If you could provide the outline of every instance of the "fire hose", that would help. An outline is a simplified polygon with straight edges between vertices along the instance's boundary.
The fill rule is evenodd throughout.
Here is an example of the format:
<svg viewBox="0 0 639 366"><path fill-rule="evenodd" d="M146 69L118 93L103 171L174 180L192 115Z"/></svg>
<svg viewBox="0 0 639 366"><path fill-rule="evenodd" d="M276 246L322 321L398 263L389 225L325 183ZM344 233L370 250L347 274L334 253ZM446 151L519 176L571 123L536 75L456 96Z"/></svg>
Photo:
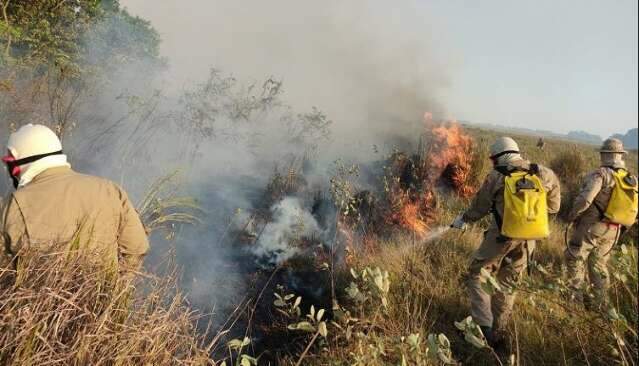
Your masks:
<svg viewBox="0 0 639 366"><path fill-rule="evenodd" d="M570 251L569 244L569 232L573 225L573 223L572 222L567 225L565 230L564 237L565 242L566 250L570 255L574 257Z"/></svg>

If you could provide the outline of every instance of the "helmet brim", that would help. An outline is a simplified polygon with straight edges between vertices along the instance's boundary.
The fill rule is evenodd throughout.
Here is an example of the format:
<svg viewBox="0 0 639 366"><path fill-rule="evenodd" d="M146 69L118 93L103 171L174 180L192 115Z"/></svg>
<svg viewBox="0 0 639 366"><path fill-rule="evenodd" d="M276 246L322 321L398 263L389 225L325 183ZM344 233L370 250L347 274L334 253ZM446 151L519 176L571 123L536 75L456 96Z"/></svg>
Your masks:
<svg viewBox="0 0 639 366"><path fill-rule="evenodd" d="M599 150L600 153L611 153L624 154L628 154L628 151L624 150L618 151L620 150Z"/></svg>

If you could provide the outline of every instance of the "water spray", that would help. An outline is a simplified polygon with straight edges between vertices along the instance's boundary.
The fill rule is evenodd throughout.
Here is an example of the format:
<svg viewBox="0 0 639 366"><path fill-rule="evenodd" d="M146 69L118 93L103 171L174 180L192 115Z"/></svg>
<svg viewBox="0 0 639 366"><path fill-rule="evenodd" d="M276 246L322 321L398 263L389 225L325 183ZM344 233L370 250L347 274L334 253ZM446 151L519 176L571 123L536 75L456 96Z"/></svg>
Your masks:
<svg viewBox="0 0 639 366"><path fill-rule="evenodd" d="M424 245L430 242L439 238L449 231L452 227L453 226L446 226L442 225L433 229L416 245L412 246L408 246L403 249L402 252L404 254L409 250L412 248L416 247L418 245Z"/></svg>

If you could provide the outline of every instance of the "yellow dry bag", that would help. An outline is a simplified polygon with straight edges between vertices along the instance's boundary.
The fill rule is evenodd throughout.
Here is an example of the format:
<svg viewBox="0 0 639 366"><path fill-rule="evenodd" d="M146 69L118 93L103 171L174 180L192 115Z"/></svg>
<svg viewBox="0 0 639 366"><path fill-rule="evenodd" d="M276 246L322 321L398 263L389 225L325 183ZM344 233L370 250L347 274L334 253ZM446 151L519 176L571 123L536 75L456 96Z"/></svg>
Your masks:
<svg viewBox="0 0 639 366"><path fill-rule="evenodd" d="M632 226L637 218L638 208L638 189L637 178L624 169L617 169L613 174L615 185L612 191L611 197L604 214L608 221L626 226Z"/></svg>
<svg viewBox="0 0 639 366"><path fill-rule="evenodd" d="M539 177L531 172L520 172L516 171L505 177L504 198L504 214L502 220L501 234L509 238L527 240L547 238L550 235L547 206L547 194Z"/></svg>

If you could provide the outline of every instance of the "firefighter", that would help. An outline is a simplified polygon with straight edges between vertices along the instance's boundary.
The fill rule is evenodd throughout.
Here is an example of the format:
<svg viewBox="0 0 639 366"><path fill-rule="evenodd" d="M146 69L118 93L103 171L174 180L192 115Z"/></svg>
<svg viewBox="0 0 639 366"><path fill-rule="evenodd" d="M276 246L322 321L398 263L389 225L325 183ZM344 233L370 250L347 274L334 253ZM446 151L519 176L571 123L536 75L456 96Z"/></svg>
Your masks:
<svg viewBox="0 0 639 366"><path fill-rule="evenodd" d="M569 221L573 224L574 229L565 252L570 287L573 291L573 299L583 303L583 294L584 278L586 267L589 273L589 278L593 288L594 302L590 304L596 309L603 309L607 302L607 292L609 285L609 279L607 265L610 252L623 231L635 222L637 215L637 178L627 172L624 157L626 152L621 141L611 137L605 141L600 150L601 166L586 177L579 194L575 199L568 216Z"/></svg>
<svg viewBox="0 0 639 366"><path fill-rule="evenodd" d="M149 248L148 238L140 218L126 194L119 186L105 179L77 173L72 170L62 150L61 142L54 132L45 126L28 124L22 127L9 137L6 156L2 158L6 165L15 190L5 204L1 231L5 252L5 266L7 259L16 264L23 250L31 249L42 250L52 250L60 245L67 249L74 243L91 252L90 256L104 263L114 265L121 271L131 273L139 268Z"/></svg>
<svg viewBox="0 0 639 366"><path fill-rule="evenodd" d="M490 157L494 168L488 175L472 202L470 208L455 219L451 227L462 229L469 223L473 223L492 213L494 220L485 234L482 243L473 255L466 278L466 283L471 305L471 314L473 319L480 327L490 345L496 347L503 345L506 324L510 317L515 299L515 288L535 248L535 240L549 236L548 214L558 213L560 206L560 184L553 171L543 166L532 164L521 156L518 145L512 138L503 137L496 140L490 149ZM501 291L496 291L492 296L482 288L482 284L487 282L489 275L496 279Z"/></svg>

